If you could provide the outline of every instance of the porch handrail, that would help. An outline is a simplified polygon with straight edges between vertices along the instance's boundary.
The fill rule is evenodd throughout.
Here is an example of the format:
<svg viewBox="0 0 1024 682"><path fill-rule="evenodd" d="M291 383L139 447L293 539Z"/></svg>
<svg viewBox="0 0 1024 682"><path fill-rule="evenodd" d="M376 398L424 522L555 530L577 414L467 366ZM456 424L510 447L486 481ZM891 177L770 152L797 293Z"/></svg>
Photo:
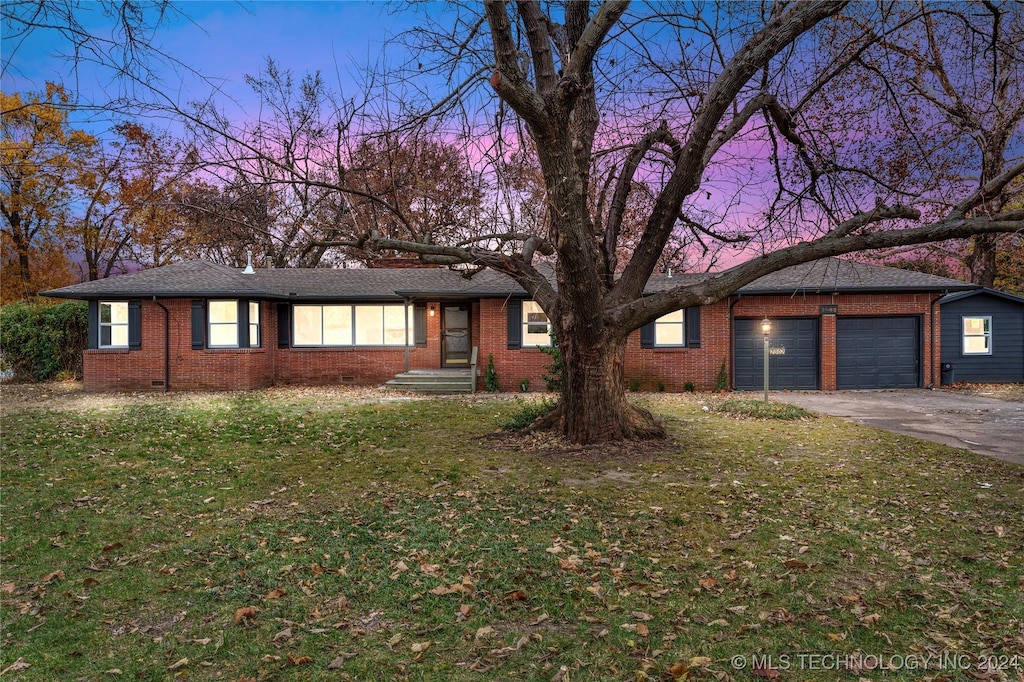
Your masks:
<svg viewBox="0 0 1024 682"><path fill-rule="evenodd" d="M470 392L475 393L477 378L477 369L478 347L473 345L470 361Z"/></svg>

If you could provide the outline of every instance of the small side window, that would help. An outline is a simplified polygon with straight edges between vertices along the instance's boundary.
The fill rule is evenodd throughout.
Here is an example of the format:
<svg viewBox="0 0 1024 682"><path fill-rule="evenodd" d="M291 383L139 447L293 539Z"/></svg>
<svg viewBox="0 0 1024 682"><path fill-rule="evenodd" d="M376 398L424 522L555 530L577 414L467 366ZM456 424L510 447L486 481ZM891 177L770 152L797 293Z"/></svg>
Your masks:
<svg viewBox="0 0 1024 682"><path fill-rule="evenodd" d="M962 321L963 355L992 355L992 323L991 316L976 316L968 317L964 316Z"/></svg>
<svg viewBox="0 0 1024 682"><path fill-rule="evenodd" d="M128 301L119 302L99 302L99 348L129 348L129 324Z"/></svg>

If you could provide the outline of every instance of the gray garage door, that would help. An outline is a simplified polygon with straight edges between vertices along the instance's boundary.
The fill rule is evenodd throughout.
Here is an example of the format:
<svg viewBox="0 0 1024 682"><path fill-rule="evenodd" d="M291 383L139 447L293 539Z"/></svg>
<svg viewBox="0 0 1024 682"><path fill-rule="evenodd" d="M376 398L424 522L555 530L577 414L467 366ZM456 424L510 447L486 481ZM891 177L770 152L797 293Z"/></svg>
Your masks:
<svg viewBox="0 0 1024 682"><path fill-rule="evenodd" d="M819 386L819 335L818 318L777 318L772 320L772 330L770 342L769 382L771 390L816 390ZM763 388L763 338L760 327L761 319L736 319L734 326L734 387L738 390L759 390Z"/></svg>
<svg viewBox="0 0 1024 682"><path fill-rule="evenodd" d="M840 317L837 321L837 389L852 389L917 388L920 384L920 359L921 353L919 317Z"/></svg>

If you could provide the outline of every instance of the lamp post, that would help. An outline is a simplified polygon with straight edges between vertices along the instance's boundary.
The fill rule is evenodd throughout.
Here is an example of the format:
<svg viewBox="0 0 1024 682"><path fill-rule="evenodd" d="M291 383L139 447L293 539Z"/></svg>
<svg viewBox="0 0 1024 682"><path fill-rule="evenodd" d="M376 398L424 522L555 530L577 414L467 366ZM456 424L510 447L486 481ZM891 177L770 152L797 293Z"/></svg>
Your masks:
<svg viewBox="0 0 1024 682"><path fill-rule="evenodd" d="M769 338L771 330L771 322L766 316L761 323L761 329L763 336L763 359L764 389L764 401L766 405L769 401Z"/></svg>

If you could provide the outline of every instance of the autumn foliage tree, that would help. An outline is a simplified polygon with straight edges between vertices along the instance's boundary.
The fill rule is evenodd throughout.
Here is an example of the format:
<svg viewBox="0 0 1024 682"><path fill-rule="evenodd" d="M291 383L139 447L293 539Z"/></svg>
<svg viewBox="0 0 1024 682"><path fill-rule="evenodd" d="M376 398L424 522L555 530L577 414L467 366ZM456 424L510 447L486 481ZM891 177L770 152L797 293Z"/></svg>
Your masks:
<svg viewBox="0 0 1024 682"><path fill-rule="evenodd" d="M83 178L84 160L97 145L96 139L83 131L72 129L68 122L70 96L61 85L48 83L44 92L25 95L0 93L0 111L2 115L2 136L0 140L0 213L3 219L0 230L4 271L3 284L3 302L27 298L41 290L70 283L73 277L62 239L72 201Z"/></svg>

